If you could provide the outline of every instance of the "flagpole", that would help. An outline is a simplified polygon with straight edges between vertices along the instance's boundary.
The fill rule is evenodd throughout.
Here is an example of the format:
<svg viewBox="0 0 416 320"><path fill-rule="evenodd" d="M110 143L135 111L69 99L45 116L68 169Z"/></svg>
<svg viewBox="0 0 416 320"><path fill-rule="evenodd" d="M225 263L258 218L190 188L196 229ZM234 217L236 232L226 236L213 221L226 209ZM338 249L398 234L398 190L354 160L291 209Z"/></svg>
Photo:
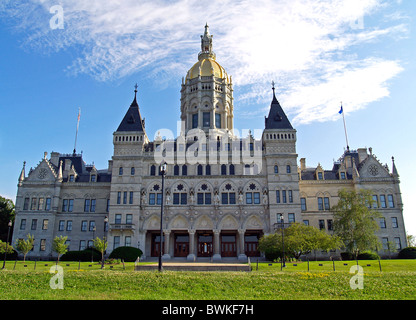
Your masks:
<svg viewBox="0 0 416 320"><path fill-rule="evenodd" d="M347 150L349 153L349 146L347 132L345 119L342 103L341 101L341 112L343 117L344 129L346 141L347 146Z"/></svg>
<svg viewBox="0 0 416 320"><path fill-rule="evenodd" d="M75 140L73 153L75 156L76 152L77 137L79 126L80 116L81 112L79 107L79 111L77 120L77 124L76 131Z"/></svg>

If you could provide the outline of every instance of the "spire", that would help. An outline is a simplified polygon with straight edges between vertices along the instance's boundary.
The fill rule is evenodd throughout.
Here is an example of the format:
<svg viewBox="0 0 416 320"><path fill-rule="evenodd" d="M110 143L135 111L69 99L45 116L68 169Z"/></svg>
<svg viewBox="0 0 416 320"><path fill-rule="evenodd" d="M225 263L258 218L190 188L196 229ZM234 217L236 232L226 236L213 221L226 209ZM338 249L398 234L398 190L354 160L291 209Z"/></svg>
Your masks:
<svg viewBox="0 0 416 320"><path fill-rule="evenodd" d="M399 175L397 169L395 165L395 160L393 156L392 159L392 172L393 176L399 177Z"/></svg>
<svg viewBox="0 0 416 320"><path fill-rule="evenodd" d="M209 27L207 23L206 22L204 34L205 35L201 35L201 51L198 56L199 61L200 60L208 58L215 60L216 55L215 54L212 50L212 41L213 35L210 35L209 31Z"/></svg>
<svg viewBox="0 0 416 320"><path fill-rule="evenodd" d="M23 167L20 174L19 178L18 182L19 180L19 185L24 181L25 177L25 169L26 161L23 162Z"/></svg>
<svg viewBox="0 0 416 320"><path fill-rule="evenodd" d="M268 117L265 117L265 129L293 129L292 125L291 124L279 103L275 95L275 84L273 80L272 83L273 97Z"/></svg>
<svg viewBox="0 0 416 320"><path fill-rule="evenodd" d="M137 82L134 87L135 88L134 93L134 98L128 110L120 124L117 130L118 131L144 131L144 122L141 117L138 103L137 102L137 89L138 87Z"/></svg>

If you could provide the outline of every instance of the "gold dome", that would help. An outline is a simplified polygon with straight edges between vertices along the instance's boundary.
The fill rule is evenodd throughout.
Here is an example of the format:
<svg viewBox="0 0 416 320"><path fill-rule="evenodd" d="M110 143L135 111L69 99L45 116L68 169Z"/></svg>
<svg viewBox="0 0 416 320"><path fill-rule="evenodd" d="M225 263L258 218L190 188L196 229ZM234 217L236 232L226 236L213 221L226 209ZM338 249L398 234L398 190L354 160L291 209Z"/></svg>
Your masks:
<svg viewBox="0 0 416 320"><path fill-rule="evenodd" d="M186 80L190 80L196 78L200 75L201 77L206 76L211 76L213 75L218 78L227 78L227 75L224 69L219 63L212 59L208 58L203 58L205 59L201 59L196 63L194 64L187 74Z"/></svg>

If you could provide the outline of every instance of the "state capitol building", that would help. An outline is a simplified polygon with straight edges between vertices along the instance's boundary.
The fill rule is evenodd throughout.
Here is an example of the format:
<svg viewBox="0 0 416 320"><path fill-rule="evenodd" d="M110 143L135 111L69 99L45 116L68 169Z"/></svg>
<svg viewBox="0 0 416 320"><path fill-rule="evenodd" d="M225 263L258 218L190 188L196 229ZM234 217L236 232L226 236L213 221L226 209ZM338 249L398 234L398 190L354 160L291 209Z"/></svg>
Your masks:
<svg viewBox="0 0 416 320"><path fill-rule="evenodd" d="M161 249L165 260L179 257L193 261L201 257L209 257L216 261L233 258L243 261L250 257L263 255L257 250L260 237L274 232L281 215L286 223L300 222L333 233L333 215L330 208L338 202L338 191L342 189L354 190L371 189L376 206L382 215L377 233L385 250L390 242L398 249L406 247L406 240L399 176L393 159L391 167L381 164L370 148L347 149L331 168L308 167L304 158L299 159L296 148L297 134L272 90L270 106L260 138L256 140L250 132L243 138L234 135L233 120L233 91L232 78L217 61L212 46L212 37L206 24L197 61L182 80L180 106L180 132L174 140L165 140L159 135L151 142L147 136L144 122L137 100L137 87L130 106L113 134L114 152L107 168L99 169L84 162L80 154L45 153L36 167L27 171L24 165L18 180L16 203L16 215L12 243L30 233L35 237L34 248L27 256L47 259L53 257L52 242L55 236L68 236L69 250L82 250L92 245L92 238L108 238L107 254L119 246L132 246L143 250L142 260L158 257ZM161 244L160 231L161 202L163 197L163 239ZM162 189L160 166L167 162L167 169ZM339 255L339 252L326 253L318 252L320 256ZM384 255L381 247L378 254Z"/></svg>

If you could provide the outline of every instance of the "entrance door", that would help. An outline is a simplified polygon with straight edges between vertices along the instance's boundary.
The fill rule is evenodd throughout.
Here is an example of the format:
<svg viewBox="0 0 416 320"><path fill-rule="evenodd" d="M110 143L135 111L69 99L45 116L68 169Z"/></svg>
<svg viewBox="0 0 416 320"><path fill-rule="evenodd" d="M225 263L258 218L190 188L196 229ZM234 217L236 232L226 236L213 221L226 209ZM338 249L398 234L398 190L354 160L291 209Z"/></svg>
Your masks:
<svg viewBox="0 0 416 320"><path fill-rule="evenodd" d="M175 234L175 238L174 255L176 257L186 257L189 253L189 235L187 234Z"/></svg>
<svg viewBox="0 0 416 320"><path fill-rule="evenodd" d="M212 234L199 234L198 237L198 251L197 255L200 257L208 257L212 256L213 248L213 238Z"/></svg>
<svg viewBox="0 0 416 320"><path fill-rule="evenodd" d="M232 234L228 235L222 235L221 238L221 256L224 257L235 257L237 256L236 243L236 236L235 234Z"/></svg>
<svg viewBox="0 0 416 320"><path fill-rule="evenodd" d="M257 233L246 233L245 236L244 242L245 248L245 252L246 256L251 257L253 257L260 256L260 252L258 250L259 234Z"/></svg>
<svg viewBox="0 0 416 320"><path fill-rule="evenodd" d="M151 256L154 257L158 257L160 253L161 246L160 241L160 234L152 234L151 252ZM162 249L162 255L163 253L163 247ZM162 243L163 246L164 242L164 240Z"/></svg>

